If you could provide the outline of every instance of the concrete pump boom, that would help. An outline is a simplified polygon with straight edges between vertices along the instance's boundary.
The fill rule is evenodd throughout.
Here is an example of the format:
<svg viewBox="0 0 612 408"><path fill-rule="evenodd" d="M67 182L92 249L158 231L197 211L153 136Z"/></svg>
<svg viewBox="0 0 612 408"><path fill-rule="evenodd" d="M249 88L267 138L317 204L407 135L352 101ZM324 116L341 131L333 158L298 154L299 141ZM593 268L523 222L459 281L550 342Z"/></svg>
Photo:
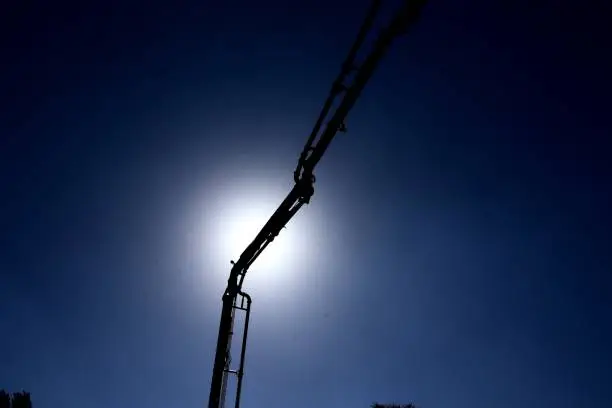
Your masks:
<svg viewBox="0 0 612 408"><path fill-rule="evenodd" d="M232 266L226 289L222 298L222 309L209 398L208 408L224 408L225 395L228 374L237 374L238 380L235 401L235 408L239 408L242 379L244 372L244 362L251 298L242 291L242 284L247 270L262 252L273 240L303 205L308 203L314 192L314 169L338 131L347 131L343 122L393 40L405 32L417 19L427 0L404 0L400 9L394 16L388 26L383 29L374 43L372 51L359 66L355 64L355 57L372 25L382 0L374 0L366 18L333 86L320 115L299 159L298 165L294 172L295 185L257 235ZM231 343L235 310L244 310L246 314L239 367L236 371L229 368ZM325 127L321 130L335 99L342 96L340 103ZM352 84L343 83L354 71Z"/></svg>

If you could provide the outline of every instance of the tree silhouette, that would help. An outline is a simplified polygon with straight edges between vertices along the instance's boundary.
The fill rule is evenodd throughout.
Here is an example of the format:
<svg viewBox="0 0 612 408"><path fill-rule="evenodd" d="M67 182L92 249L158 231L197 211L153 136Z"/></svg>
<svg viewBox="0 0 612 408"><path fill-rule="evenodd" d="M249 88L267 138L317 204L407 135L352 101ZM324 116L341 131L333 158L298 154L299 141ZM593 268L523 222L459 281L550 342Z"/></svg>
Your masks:
<svg viewBox="0 0 612 408"><path fill-rule="evenodd" d="M13 393L12 395L8 393L4 390L0 390L0 408L32 408L30 393L24 391Z"/></svg>
<svg viewBox="0 0 612 408"><path fill-rule="evenodd" d="M11 408L11 398L10 394L9 394L3 390L0 390L0 408Z"/></svg>

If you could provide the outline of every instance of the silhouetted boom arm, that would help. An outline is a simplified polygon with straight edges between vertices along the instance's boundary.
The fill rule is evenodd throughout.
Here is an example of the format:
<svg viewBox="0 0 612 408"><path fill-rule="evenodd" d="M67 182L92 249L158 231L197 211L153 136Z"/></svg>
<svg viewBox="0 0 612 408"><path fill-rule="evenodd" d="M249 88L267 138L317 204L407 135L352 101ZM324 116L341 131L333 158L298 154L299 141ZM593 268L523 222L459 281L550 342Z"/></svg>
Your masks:
<svg viewBox="0 0 612 408"><path fill-rule="evenodd" d="M262 251L278 234L303 205L308 202L314 191L313 185L314 181L313 171L338 131L344 129L344 121L394 38L406 32L410 25L416 21L426 0L406 0L389 25L381 32L374 45L372 51L359 68L354 66L355 56L372 24L380 4L380 0L374 0L373 4L348 57L345 61L341 73L334 83L335 84L303 152L294 175L296 184L275 212L249 246L244 250L239 259L234 265L228 285L234 287L231 281L235 281L236 285L235 289L239 289L243 280L236 279L243 276L248 268ZM312 145L336 95L344 91L344 96L334 114L314 147ZM352 84L347 87L341 82L348 76L349 71L357 70Z"/></svg>
<svg viewBox="0 0 612 408"><path fill-rule="evenodd" d="M209 408L221 408L224 379L231 343L231 337L233 316L232 311L236 300L241 291L242 284L247 270L262 252L273 240L303 205L308 203L314 192L314 169L338 131L345 131L344 121L389 46L396 37L406 32L410 25L416 21L426 0L404 0L402 7L374 43L372 51L359 66L355 66L355 57L373 23L381 1L374 0L372 6L344 63L340 74L333 83L331 92L308 139L294 172L295 185L261 230L233 265L223 297L223 304L209 398ZM321 130L335 99L342 96L340 103L322 132ZM236 406L238 408L242 369L240 369ZM347 86L343 82L355 71L352 83ZM243 346L243 356L246 339L245 334Z"/></svg>
<svg viewBox="0 0 612 408"><path fill-rule="evenodd" d="M351 48L344 62L343 62L341 71L333 83L330 93L325 102L322 110L308 139L302 152L296 168L294 172L294 180L297 183L301 176L302 166L308 155L312 150L312 146L317 136L319 135L321 127L328 115L333 103L337 97L344 89L344 84L345 78L355 69L355 58L373 24L380 7L381 0L374 0Z"/></svg>
<svg viewBox="0 0 612 408"><path fill-rule="evenodd" d="M406 32L418 18L423 7L428 0L405 0L402 7L394 17L389 25L381 32L374 45L372 51L359 68L354 66L354 59L357 49L361 45L367 33L363 30L369 30L372 24L373 15L378 11L380 1L374 0L372 8L345 63L339 76L336 80L315 127L302 153L294 175L296 182L300 177L300 169L306 175L311 174L332 140L338 131L345 131L344 120L353 106L393 40L398 36ZM312 145L323 121L327 115L334 98L343 91L345 92L343 99L314 147ZM357 69L352 85L347 87L342 83L350 71Z"/></svg>
<svg viewBox="0 0 612 408"><path fill-rule="evenodd" d="M244 275L248 269L261 253L274 239L297 212L298 212L302 205L308 202L314 191L312 181L304 179L295 184L295 185L252 242L247 247L233 265L228 283L228 287L226 291L231 293L240 289Z"/></svg>

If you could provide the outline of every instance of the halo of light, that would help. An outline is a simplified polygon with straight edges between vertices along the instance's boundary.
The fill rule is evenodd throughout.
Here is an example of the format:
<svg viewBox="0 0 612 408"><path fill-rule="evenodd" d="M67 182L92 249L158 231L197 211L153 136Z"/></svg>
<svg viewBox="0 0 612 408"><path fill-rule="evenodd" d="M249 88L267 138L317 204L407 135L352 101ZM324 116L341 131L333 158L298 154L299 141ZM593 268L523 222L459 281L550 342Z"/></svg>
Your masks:
<svg viewBox="0 0 612 408"><path fill-rule="evenodd" d="M274 212L288 191L282 191L283 183L275 183L268 179L260 177L239 178L228 181L215 191L214 202L208 212L205 229L207 244L205 250L210 255L214 265L218 265L219 273L227 278L231 261L236 261L243 251L253 240ZM307 230L298 230L291 221L267 247L250 268L247 276L248 288L262 292L287 287L294 279L296 270L304 261L306 249L310 237Z"/></svg>

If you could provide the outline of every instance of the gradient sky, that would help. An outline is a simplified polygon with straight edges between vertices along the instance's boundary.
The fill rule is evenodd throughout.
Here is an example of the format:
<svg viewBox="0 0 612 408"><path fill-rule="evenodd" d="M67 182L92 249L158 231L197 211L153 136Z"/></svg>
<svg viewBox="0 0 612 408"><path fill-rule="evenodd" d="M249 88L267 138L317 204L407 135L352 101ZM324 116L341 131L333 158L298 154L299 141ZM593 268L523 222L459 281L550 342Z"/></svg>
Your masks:
<svg viewBox="0 0 612 408"><path fill-rule="evenodd" d="M609 408L612 355L611 217L609 120L611 67L604 10L576 1L439 1L431 1L416 29L393 46L346 122L350 132L337 136L318 168L314 199L278 239L292 238L291 253L272 269L253 267L244 284L254 298L242 407L367 407L373 402L415 402L423 408L560 407ZM36 408L206 406L223 289L231 261L218 253L221 227L256 209L270 214L289 190L297 158L368 7L369 0L167 2L90 1L79 4L14 2L3 12L0 123L0 388L30 390ZM398 2L385 2L386 16Z"/></svg>

